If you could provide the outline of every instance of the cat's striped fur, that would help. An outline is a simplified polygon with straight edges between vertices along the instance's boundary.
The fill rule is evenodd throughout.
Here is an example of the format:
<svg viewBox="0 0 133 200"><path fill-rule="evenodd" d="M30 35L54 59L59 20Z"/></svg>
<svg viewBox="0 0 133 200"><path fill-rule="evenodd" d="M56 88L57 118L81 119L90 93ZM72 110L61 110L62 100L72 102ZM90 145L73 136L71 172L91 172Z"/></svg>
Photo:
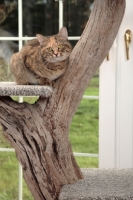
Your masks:
<svg viewBox="0 0 133 200"><path fill-rule="evenodd" d="M68 63L69 56L71 52L72 49L70 44L67 39L68 39L67 29L64 26L59 32L58 34L50 37L45 37L39 34L37 34L37 39L34 39L28 42L19 52L14 54L11 59L10 64L11 70L15 78L15 81L19 84L23 84L21 85L28 84L51 85L52 81L56 79L64 73L67 67Z"/></svg>

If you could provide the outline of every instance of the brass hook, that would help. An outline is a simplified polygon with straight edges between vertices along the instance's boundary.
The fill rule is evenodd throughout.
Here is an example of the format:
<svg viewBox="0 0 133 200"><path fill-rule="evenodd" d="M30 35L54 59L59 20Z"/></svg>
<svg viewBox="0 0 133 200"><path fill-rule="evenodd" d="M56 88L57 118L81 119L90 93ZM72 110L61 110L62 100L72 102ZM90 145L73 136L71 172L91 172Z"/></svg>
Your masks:
<svg viewBox="0 0 133 200"><path fill-rule="evenodd" d="M125 33L125 39L126 51L127 59L128 61L130 56L129 55L129 44L131 43L132 39L132 34L131 30L127 30Z"/></svg>
<svg viewBox="0 0 133 200"><path fill-rule="evenodd" d="M109 52L106 57L107 61L109 61Z"/></svg>

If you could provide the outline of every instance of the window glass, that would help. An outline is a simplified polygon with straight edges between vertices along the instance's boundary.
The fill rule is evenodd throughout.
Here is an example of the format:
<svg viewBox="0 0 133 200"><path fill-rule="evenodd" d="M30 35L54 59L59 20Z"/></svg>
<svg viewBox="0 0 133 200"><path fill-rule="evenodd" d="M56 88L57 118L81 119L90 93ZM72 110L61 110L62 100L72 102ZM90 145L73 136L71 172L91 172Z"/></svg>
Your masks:
<svg viewBox="0 0 133 200"><path fill-rule="evenodd" d="M72 47L74 47L77 43L79 41L75 40L70 40L69 42L71 43Z"/></svg>
<svg viewBox="0 0 133 200"><path fill-rule="evenodd" d="M10 70L9 63L10 59L13 54L13 53L18 52L18 42L14 41L6 40L7 41L1 40L0 41L0 81L13 81L13 80Z"/></svg>
<svg viewBox="0 0 133 200"><path fill-rule="evenodd" d="M18 1L10 0L0 0L0 37L9 37L18 36Z"/></svg>
<svg viewBox="0 0 133 200"><path fill-rule="evenodd" d="M53 0L23 0L23 36L34 36L39 33L39 34L46 35L52 35L58 32L59 26L59 4L57 1Z"/></svg>
<svg viewBox="0 0 133 200"><path fill-rule="evenodd" d="M70 0L65 0L64 3L64 26L66 26L68 30L69 36L80 36L82 33L84 29L90 15L92 8L94 0L78 0L74 1Z"/></svg>
<svg viewBox="0 0 133 200"><path fill-rule="evenodd" d="M13 0L1 0L0 3L0 37L13 37L18 36L18 2ZM1 40L0 41L0 81L11 81L11 78L9 70L9 61L13 53L17 52L18 50L18 43L17 41Z"/></svg>
<svg viewBox="0 0 133 200"><path fill-rule="evenodd" d="M38 33L42 34L43 35L52 35L58 32L59 26L59 2L60 0L57 1L53 0L24 0L22 1L23 5L23 36L34 36ZM63 20L63 26L66 26L68 30L69 36L80 36L82 33L84 29L90 15L92 7L94 0L84 0L86 1L81 0L77 0L75 4L72 0L63 0Z"/></svg>

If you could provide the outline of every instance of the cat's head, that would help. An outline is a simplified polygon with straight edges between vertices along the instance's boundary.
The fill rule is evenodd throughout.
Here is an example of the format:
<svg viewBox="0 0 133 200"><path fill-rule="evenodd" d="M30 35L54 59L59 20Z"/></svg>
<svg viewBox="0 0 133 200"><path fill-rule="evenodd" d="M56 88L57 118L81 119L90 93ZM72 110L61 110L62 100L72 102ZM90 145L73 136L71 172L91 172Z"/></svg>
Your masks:
<svg viewBox="0 0 133 200"><path fill-rule="evenodd" d="M57 62L62 61L68 58L72 50L72 48L69 42L68 41L68 35L67 30L64 26L59 32L58 34L51 37L45 37L39 34L36 35L41 47L41 55L46 61L53 62Z"/></svg>

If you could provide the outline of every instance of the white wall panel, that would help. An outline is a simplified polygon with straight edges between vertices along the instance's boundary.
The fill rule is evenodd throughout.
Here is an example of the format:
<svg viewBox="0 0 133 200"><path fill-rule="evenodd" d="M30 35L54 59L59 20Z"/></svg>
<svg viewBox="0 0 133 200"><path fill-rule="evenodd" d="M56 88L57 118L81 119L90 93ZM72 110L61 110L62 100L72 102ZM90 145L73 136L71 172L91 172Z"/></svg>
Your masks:
<svg viewBox="0 0 133 200"><path fill-rule="evenodd" d="M110 60L108 61L105 59L101 67L100 68L100 89L99 94L100 92L99 111L100 118L99 121L99 167L105 166L104 167L106 168L110 167L109 168L114 166L115 145L114 140L115 142L115 137L113 133L115 132L115 101L114 103L115 95L115 68L116 58L115 60L116 50L115 43L114 43L110 51L109 56Z"/></svg>
<svg viewBox="0 0 133 200"><path fill-rule="evenodd" d="M126 55L124 36L126 30L129 29L133 32L133 0L127 0L126 3L127 3L125 15L118 34L116 41L110 51L110 61L107 62L106 59L103 63L100 70L100 109L99 142L99 167L106 168L133 168L133 38L130 47L130 58L131 59L127 60Z"/></svg>

